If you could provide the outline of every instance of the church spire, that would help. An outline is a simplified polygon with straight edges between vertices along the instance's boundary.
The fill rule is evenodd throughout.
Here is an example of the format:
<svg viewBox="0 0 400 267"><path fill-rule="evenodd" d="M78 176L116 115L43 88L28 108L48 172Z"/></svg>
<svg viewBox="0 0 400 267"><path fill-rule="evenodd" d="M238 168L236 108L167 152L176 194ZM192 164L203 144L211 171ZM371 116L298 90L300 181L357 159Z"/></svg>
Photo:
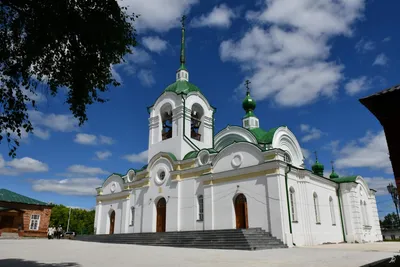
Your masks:
<svg viewBox="0 0 400 267"><path fill-rule="evenodd" d="M185 63L186 65L185 48L185 23L186 17L187 16L183 15L180 21L182 25L181 30L181 41L180 60L180 67L177 71L176 78L177 81L188 81L189 79L189 74L186 68Z"/></svg>
<svg viewBox="0 0 400 267"><path fill-rule="evenodd" d="M332 169L332 173L330 175L331 180L332 179L339 178L339 175L335 172L334 167L334 163L335 162L331 161Z"/></svg>
<svg viewBox="0 0 400 267"><path fill-rule="evenodd" d="M316 160L314 165L312 165L312 169L313 173L322 177L323 177L324 167L324 165L318 162L318 158L317 151L314 151L315 156Z"/></svg>
<svg viewBox="0 0 400 267"><path fill-rule="evenodd" d="M185 69L186 58L185 57L185 21L186 17L184 14L181 19L182 28L181 39L181 43L180 60L181 68Z"/></svg>
<svg viewBox="0 0 400 267"><path fill-rule="evenodd" d="M248 80L245 81L246 92L246 96L242 103L242 106L246 113L244 117L243 118L243 127L248 129L257 128L259 127L259 121L257 117L255 116L254 111L256 107L256 103L252 98L250 94L250 88L249 86L251 82Z"/></svg>

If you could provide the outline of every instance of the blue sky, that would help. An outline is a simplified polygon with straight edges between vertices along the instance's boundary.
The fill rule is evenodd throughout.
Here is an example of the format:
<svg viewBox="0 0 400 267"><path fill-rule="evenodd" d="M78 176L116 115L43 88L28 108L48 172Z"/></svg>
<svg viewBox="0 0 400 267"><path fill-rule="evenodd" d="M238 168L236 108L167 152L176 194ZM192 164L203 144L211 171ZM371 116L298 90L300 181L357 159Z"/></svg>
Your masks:
<svg viewBox="0 0 400 267"><path fill-rule="evenodd" d="M39 111L31 111L30 116L35 127L35 135L24 135L16 159L9 158L7 144L2 144L0 163L1 187L38 199L77 207L90 208L95 205L94 190L111 172L125 173L129 168L141 167L145 164L148 139L148 115L146 107L152 104L165 88L175 80L175 72L179 65L180 30L179 17L187 14L187 66L190 73L190 81L199 87L212 105L216 107L216 132L228 125L240 125L244 112L241 107L244 80L250 79L252 94L257 101L256 115L260 118L261 127L267 129L286 124L295 134L304 150L308 167L314 159L312 152L316 150L329 176L330 161L334 160L338 175L362 175L377 192L377 200L380 216L393 211L394 207L385 187L390 182L394 182L384 134L379 123L369 111L359 103L358 99L397 84L396 75L400 59L396 50L400 44L396 18L400 3L394 0L371 1L359 0L319 1L295 0L239 1L219 1L177 0L124 0L130 10L142 15L137 22L139 45L123 64L112 66L113 74L124 84L103 95L111 100L107 103L88 107L89 121L80 129L70 114L61 96L53 98L43 90L35 97L39 103Z"/></svg>

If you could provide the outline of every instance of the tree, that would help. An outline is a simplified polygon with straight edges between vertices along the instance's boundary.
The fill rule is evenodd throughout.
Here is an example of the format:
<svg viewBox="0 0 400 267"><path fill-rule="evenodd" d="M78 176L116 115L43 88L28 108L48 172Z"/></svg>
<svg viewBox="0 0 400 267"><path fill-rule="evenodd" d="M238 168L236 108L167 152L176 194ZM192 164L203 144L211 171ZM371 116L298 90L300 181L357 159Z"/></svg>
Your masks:
<svg viewBox="0 0 400 267"><path fill-rule="evenodd" d="M33 132L33 127L29 119L28 108L36 108L36 104L32 96L40 86L44 86L49 91L51 96L56 96L60 88L67 88L68 92L65 97L70 110L81 127L87 119L86 108L95 102L103 103L108 100L101 98L99 93L107 91L110 85L115 86L121 85L112 75L111 68L113 64L121 63L125 54L133 52L130 49L136 45L136 32L132 24L138 16L131 14L127 14L127 8L119 6L116 0L88 0L84 1L68 0L0 0L0 142L6 137L9 148L9 155L15 157L19 143L16 136L20 137L23 130L29 133Z"/></svg>
<svg viewBox="0 0 400 267"><path fill-rule="evenodd" d="M396 213L392 212L394 213L390 213L385 216L383 221L379 221L381 222L381 227L384 228L391 229L395 228L399 228L400 226L400 222L398 217Z"/></svg>
<svg viewBox="0 0 400 267"><path fill-rule="evenodd" d="M94 234L94 226L95 210L72 209L70 219L69 230L81 235L84 234ZM56 226L61 225L66 232L67 229L69 212L69 208L63 205L55 205L52 209L50 220L50 226Z"/></svg>

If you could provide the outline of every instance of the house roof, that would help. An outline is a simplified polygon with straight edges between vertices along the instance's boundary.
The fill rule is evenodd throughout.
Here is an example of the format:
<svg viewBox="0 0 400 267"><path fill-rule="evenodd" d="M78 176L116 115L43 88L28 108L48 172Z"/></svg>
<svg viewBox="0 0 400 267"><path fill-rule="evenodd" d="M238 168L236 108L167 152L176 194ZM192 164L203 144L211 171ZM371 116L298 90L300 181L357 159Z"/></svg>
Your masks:
<svg viewBox="0 0 400 267"><path fill-rule="evenodd" d="M25 196L19 194L6 189L0 189L0 202L4 202L19 203L33 205L44 205L49 206L50 204L44 202Z"/></svg>
<svg viewBox="0 0 400 267"><path fill-rule="evenodd" d="M368 99L377 97L385 95L389 93L396 92L394 91L399 91L400 93L400 84L399 84L379 92L363 98L359 100L361 101L365 99Z"/></svg>

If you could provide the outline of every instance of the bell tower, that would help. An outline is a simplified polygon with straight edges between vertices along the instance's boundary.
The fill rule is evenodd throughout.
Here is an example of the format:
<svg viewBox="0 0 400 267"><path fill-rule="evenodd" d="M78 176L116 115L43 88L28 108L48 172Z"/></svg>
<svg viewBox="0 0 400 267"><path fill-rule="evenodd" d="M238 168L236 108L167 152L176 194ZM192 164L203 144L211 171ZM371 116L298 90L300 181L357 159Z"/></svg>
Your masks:
<svg viewBox="0 0 400 267"><path fill-rule="evenodd" d="M185 44L185 22L186 16L183 16L181 20L182 25L181 32L180 66L176 72L175 82L167 87L162 94L156 101L154 105L148 108L150 114L149 123L149 138L148 161L155 155L161 152L172 153L177 160L182 160L186 154L192 151L200 151L201 149L213 147L214 113L214 108L210 105L197 86L189 82L189 73L186 67Z"/></svg>

